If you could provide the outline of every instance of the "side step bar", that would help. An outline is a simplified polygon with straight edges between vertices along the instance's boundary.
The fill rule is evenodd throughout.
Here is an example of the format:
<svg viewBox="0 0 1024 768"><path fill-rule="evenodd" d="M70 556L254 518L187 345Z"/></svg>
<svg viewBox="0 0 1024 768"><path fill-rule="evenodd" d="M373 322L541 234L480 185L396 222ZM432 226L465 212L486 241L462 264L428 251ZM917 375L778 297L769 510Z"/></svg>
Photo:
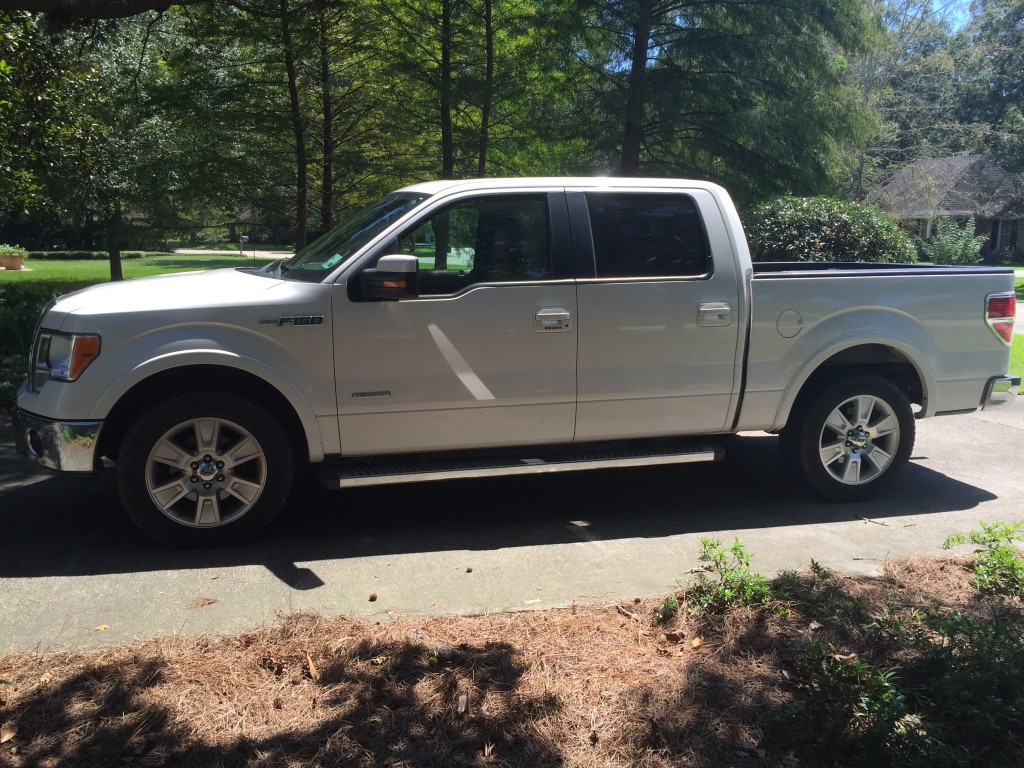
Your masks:
<svg viewBox="0 0 1024 768"><path fill-rule="evenodd" d="M403 462L388 462L372 463L368 460L324 467L320 472L320 482L326 488L342 488L455 479L491 477L640 466L679 464L720 460L723 456L723 450L717 445L699 444L675 445L669 448L662 444L658 448L586 450L577 449L566 453L543 453L533 457L505 455L489 457L420 459Z"/></svg>

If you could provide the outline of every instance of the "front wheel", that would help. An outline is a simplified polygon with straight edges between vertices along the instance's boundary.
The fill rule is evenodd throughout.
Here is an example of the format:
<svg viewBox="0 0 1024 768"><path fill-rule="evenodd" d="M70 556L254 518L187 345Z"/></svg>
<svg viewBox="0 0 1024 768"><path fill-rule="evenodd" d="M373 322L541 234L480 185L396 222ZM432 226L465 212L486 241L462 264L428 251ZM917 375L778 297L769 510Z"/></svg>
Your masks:
<svg viewBox="0 0 1024 768"><path fill-rule="evenodd" d="M277 515L289 493L294 467L290 443L277 421L244 398L220 392L189 392L163 400L141 414L124 438L118 456L117 477L120 496L129 516L146 533L163 543L175 545L202 545L221 544L246 538L262 530Z"/></svg>
<svg viewBox="0 0 1024 768"><path fill-rule="evenodd" d="M895 478L907 463L913 448L915 433L914 417L908 397L893 384L875 375L859 375L833 384L800 405L779 439L784 460L799 473L808 485L819 494L835 501L859 501L871 498Z"/></svg>

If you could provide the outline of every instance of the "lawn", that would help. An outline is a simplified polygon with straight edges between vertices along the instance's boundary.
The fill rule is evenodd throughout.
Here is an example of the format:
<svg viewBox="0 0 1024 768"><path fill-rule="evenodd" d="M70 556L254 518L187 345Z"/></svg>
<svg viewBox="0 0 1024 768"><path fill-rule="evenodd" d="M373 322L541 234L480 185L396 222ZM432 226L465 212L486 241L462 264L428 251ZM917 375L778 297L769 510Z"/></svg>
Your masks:
<svg viewBox="0 0 1024 768"><path fill-rule="evenodd" d="M1018 333L1014 335L1011 349L1009 371L1012 375L1024 376L1024 335Z"/></svg>
<svg viewBox="0 0 1024 768"><path fill-rule="evenodd" d="M267 260L264 256L254 260L251 256L243 257L225 252L223 256L153 253L142 258L122 260L122 269L126 279L176 272L258 265L266 264ZM36 282L47 281L89 284L108 280L110 274L108 261L102 260L77 260L73 261L30 259L25 262L26 269L19 271L0 271L0 285L10 281Z"/></svg>

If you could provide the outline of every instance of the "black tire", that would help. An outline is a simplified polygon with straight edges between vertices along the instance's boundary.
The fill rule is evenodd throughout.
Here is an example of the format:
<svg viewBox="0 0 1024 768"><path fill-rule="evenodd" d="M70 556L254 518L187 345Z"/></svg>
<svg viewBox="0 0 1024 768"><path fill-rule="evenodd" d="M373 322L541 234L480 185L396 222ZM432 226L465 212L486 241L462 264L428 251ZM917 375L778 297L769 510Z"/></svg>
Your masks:
<svg viewBox="0 0 1024 768"><path fill-rule="evenodd" d="M835 501L862 501L873 497L895 479L909 461L915 439L915 422L909 398L895 385L876 375L862 374L826 386L820 393L801 398L780 438L779 445L784 461L815 493Z"/></svg>
<svg viewBox="0 0 1024 768"><path fill-rule="evenodd" d="M243 397L216 391L192 391L166 398L143 412L124 436L118 453L117 480L119 495L128 514L139 528L161 543L177 546L209 546L239 541L262 531L279 513L290 491L295 465L291 443L277 420Z"/></svg>

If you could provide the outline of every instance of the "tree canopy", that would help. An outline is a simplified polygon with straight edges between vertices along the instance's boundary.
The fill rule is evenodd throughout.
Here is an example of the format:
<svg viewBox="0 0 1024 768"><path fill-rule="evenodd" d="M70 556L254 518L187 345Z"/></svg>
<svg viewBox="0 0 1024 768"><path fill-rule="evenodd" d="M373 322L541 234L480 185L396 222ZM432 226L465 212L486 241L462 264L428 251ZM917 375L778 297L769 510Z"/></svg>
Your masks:
<svg viewBox="0 0 1024 768"><path fill-rule="evenodd" d="M427 178L487 175L623 174L706 178L727 185L741 203L753 204L779 194L863 196L870 187L917 157L980 151L1019 167L1024 146L1024 0L986 0L959 30L924 0L444 0L211 0L170 5L142 0L0 0L0 118L6 133L0 148L0 222L8 240L81 240L115 251L139 238L215 225L248 228L262 237L307 243L369 199L400 185Z"/></svg>

